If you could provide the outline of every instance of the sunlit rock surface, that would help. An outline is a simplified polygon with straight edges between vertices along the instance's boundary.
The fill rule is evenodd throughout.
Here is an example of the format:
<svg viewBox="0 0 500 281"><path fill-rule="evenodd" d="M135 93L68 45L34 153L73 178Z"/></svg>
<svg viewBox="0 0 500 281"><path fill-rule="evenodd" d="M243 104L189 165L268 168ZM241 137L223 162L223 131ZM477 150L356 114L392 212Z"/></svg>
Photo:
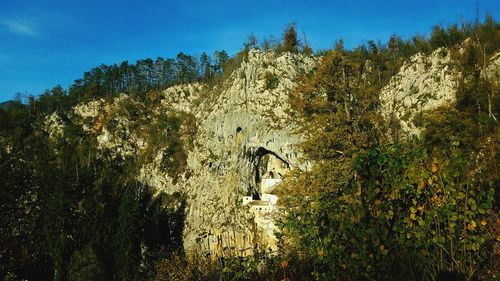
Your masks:
<svg viewBox="0 0 500 281"><path fill-rule="evenodd" d="M256 249L275 249L276 245L274 217L280 204L279 198L274 194L282 179L286 178L290 169L304 166L307 161L301 161L300 149L296 146L302 141L291 113L289 94L295 87L300 75L312 71L318 60L305 56L287 53L280 54L251 50L240 66L227 78L215 85L196 84L178 85L160 92L150 93L155 96L146 104L123 94L110 101L99 100L77 105L66 119L81 126L84 132L95 140L99 150L117 160L136 157L149 148L151 136L140 126L163 120L173 113L189 116L193 131L183 122L181 137L186 156L186 167L175 180L162 167L162 158L166 147L155 148L153 156L141 163L135 178L153 188L156 193L181 194L186 200L186 216L184 232L184 245L186 249L195 248L203 252L221 254L250 255ZM428 56L417 54L404 64L399 71L381 91L382 113L386 119L398 122L406 135L419 134L419 130L415 124L415 118L419 112L436 108L454 102L460 76L448 50L440 48ZM64 120L55 114L46 119L44 130L54 139L63 138ZM498 81L500 60L498 55L491 60L486 72L492 80Z"/></svg>

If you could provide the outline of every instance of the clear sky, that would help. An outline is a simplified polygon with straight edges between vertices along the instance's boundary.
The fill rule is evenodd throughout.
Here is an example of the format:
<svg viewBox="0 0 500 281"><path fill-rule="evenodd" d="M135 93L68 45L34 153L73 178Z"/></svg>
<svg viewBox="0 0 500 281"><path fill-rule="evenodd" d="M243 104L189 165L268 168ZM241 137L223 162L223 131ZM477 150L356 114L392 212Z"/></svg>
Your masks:
<svg viewBox="0 0 500 281"><path fill-rule="evenodd" d="M475 19L478 8L481 19L487 10L498 20L500 9L500 0L356 0L332 1L306 0L302 1L286 0L198 0L194 1L148 0L0 0L0 102L11 99L16 92L20 92L38 95L44 90L59 84L66 88L85 71L101 64L119 63L124 60L132 62L142 58L173 57L180 51L195 55L205 51L210 54L214 51L224 49L231 55L240 49L251 32L259 39L273 35L279 37L286 23L296 22L299 33L305 32L307 39L314 49L330 48L335 40L343 38L347 47L352 47L371 39L386 42L392 33L406 37L418 33L427 34L435 24L459 23L462 17L469 20Z"/></svg>

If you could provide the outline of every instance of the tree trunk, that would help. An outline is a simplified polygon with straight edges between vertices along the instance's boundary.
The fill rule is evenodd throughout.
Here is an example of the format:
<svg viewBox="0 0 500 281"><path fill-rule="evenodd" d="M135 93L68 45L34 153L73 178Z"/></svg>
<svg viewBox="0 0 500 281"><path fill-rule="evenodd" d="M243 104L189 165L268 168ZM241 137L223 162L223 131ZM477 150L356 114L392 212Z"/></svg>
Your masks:
<svg viewBox="0 0 500 281"><path fill-rule="evenodd" d="M350 120L351 118L350 111L350 107L349 103L350 101L350 97L348 87L348 83L345 70L345 66L343 66L342 69L343 82L345 94L344 101L344 108L346 115L347 119Z"/></svg>
<svg viewBox="0 0 500 281"><path fill-rule="evenodd" d="M494 121L498 121L497 120L492 111L492 105L493 89L491 88L491 84L487 76L486 69L487 64L486 53L486 47L487 43L483 44L482 46L479 38L476 33L476 38L479 48L481 51L483 58L482 74L484 78L483 78L486 82L488 85L488 94L487 92L488 98L488 114L490 118L494 119Z"/></svg>

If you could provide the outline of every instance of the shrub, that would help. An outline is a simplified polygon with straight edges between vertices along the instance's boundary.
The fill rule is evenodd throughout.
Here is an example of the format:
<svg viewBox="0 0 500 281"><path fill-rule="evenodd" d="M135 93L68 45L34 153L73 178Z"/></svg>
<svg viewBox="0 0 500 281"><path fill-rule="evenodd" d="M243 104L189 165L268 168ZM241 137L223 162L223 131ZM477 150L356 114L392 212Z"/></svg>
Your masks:
<svg viewBox="0 0 500 281"><path fill-rule="evenodd" d="M266 72L265 77L265 89L270 91L276 89L279 84L279 77L275 74L270 72Z"/></svg>
<svg viewBox="0 0 500 281"><path fill-rule="evenodd" d="M75 281L94 280L98 280L102 279L102 275L103 270L101 265L98 260L94 250L91 245L87 245L81 250L75 252L72 256L70 261L69 272L69 280Z"/></svg>

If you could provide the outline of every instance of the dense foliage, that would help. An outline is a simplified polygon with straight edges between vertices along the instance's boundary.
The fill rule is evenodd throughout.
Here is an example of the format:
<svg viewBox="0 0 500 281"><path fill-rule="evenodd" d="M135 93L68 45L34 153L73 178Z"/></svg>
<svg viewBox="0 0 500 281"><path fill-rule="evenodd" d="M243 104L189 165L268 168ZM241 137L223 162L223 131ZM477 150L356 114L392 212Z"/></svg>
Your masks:
<svg viewBox="0 0 500 281"><path fill-rule="evenodd" d="M221 73L224 66L229 59L229 57L225 51L215 51L213 62L210 56L203 52L199 59L193 56L182 53L178 54L175 59L170 58L166 59L159 57L155 60L149 58L137 61L136 64L129 64L126 60L118 65L114 64L109 66L103 65L95 68L88 72L84 73L83 78L76 80L70 88L69 93L79 99L91 99L97 97L108 97L115 96L120 93L127 93L134 95L142 96L151 91L166 88L175 84L190 83L198 81L207 80L216 75Z"/></svg>
<svg viewBox="0 0 500 281"><path fill-rule="evenodd" d="M182 232L184 216L184 199L178 195L153 197L150 189L130 178L128 165L122 163L133 163L132 158L127 161L117 161L108 157L99 157L94 144L79 127L69 125L65 130L65 138L56 142L40 130L19 128L20 132L8 143L3 143L8 149L1 151L0 171L3 176L1 188L1 210L2 216L0 236L1 249L0 258L2 280L31 280L136 280L150 274L156 260L171 252L182 250Z"/></svg>
<svg viewBox="0 0 500 281"><path fill-rule="evenodd" d="M463 73L456 104L422 113L422 139L394 138L399 127L383 123L378 115L378 92L390 75L393 65L401 56L383 56L391 53L392 38L385 50L375 46L365 53L343 51L341 47L325 53L315 73L306 78L293 96L295 106L304 122L307 139L302 147L308 158L316 163L310 171L298 171L282 192L285 215L281 220L282 256L292 261L302 270L295 275L320 280L433 280L449 275L468 280L491 276L498 266L498 195L494 188L499 186L498 147L500 139L496 118L499 114L497 87L480 75L484 63L499 49L500 29L490 18L482 25L475 26L473 31L459 30L454 25L447 29L435 28L432 37L426 44L432 49L446 45L456 52L455 62ZM361 67L369 60L376 63L375 74ZM471 31L475 40L466 46L454 45L463 41L467 36ZM392 132L393 139L385 139L387 132ZM486 52L484 46L498 46Z"/></svg>

